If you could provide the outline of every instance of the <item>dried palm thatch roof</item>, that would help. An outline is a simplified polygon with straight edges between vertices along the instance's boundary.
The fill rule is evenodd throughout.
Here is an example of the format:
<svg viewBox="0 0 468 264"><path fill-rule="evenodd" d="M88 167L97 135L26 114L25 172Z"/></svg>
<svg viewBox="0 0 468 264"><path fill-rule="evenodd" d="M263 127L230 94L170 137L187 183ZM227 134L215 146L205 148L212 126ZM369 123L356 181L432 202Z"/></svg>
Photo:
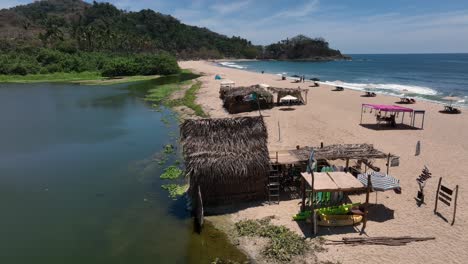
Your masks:
<svg viewBox="0 0 468 264"><path fill-rule="evenodd" d="M374 148L372 144L339 144L335 145L326 146L322 148L306 147L301 148L297 150L288 151L302 161L306 161L309 159L311 151L313 150L315 151L314 155L315 159L324 159L328 160L343 159L356 159L360 160L375 159L383 159L388 157L388 154L378 150ZM394 154L390 156L395 157Z"/></svg>
<svg viewBox="0 0 468 264"><path fill-rule="evenodd" d="M223 106L228 112L232 114L236 113L254 111L259 109L267 109L272 108L273 104L273 95L260 86L252 86L248 87L222 88L220 90L220 98L223 99ZM251 94L256 94L256 99L252 100L246 100Z"/></svg>
<svg viewBox="0 0 468 264"><path fill-rule="evenodd" d="M215 205L225 202L242 201L263 198L265 194L266 181L269 169L269 156L267 146L267 130L262 117L240 117L238 118L186 120L181 126L181 137L187 173L190 178L191 194L199 184L205 205Z"/></svg>
<svg viewBox="0 0 468 264"><path fill-rule="evenodd" d="M246 96L255 93L261 98L263 98L269 101L272 101L273 95L269 92L267 91L263 88L257 85L253 85L255 86L242 87L226 88L227 87L220 88L220 98L224 100L228 100L235 97L240 96Z"/></svg>
<svg viewBox="0 0 468 264"><path fill-rule="evenodd" d="M286 92L303 92L308 91L307 89L303 89L299 87L297 88L285 88L271 87L266 88L273 93Z"/></svg>

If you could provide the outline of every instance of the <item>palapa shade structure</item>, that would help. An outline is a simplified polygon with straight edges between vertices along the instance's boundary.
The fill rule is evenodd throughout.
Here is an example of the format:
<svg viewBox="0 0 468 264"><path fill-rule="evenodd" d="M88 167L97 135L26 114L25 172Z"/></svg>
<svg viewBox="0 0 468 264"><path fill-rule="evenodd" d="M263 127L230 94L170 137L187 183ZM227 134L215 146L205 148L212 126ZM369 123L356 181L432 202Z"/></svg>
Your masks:
<svg viewBox="0 0 468 264"><path fill-rule="evenodd" d="M324 159L328 160L345 159L360 159L364 160L371 159L383 159L388 158L388 154L374 148L372 144L338 144L334 145L329 145L322 148L304 147L300 149L288 151L293 155L296 156L298 160L305 161L309 159L310 153L313 149L315 152L315 159ZM397 156L391 155L392 158Z"/></svg>
<svg viewBox="0 0 468 264"><path fill-rule="evenodd" d="M220 89L220 97L223 101L223 105L226 110L231 114L253 111L260 109L268 109L273 107L273 95L269 92L263 88L258 85L247 87L223 88ZM252 95L256 95L254 100Z"/></svg>
<svg viewBox="0 0 468 264"><path fill-rule="evenodd" d="M306 101L308 91L307 89L295 88L286 88L268 87L267 89L272 92L276 94L276 103L279 104L282 98L289 95L297 98L302 104L307 104L307 99Z"/></svg>
<svg viewBox="0 0 468 264"><path fill-rule="evenodd" d="M269 157L267 145L267 130L262 117L241 117L237 118L186 120L181 127L181 139L185 161L187 174L190 178L190 193L193 198L200 187L204 205L210 206L236 202L253 200L265 198L265 188L269 170Z"/></svg>

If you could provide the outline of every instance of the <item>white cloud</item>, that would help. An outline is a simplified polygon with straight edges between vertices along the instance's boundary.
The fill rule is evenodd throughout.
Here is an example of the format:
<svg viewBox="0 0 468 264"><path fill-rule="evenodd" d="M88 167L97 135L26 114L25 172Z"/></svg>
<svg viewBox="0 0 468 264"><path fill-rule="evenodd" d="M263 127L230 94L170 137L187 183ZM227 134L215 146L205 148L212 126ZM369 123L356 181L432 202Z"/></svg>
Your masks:
<svg viewBox="0 0 468 264"><path fill-rule="evenodd" d="M302 17L310 15L313 12L317 11L319 8L319 4L320 4L319 0L310 0L301 6L286 10L278 13L273 16L276 17L282 17L286 18L295 17Z"/></svg>
<svg viewBox="0 0 468 264"><path fill-rule="evenodd" d="M211 9L220 14L227 14L235 12L243 9L250 5L251 1L249 0L246 0L237 2L236 1L229 3L217 3L211 6Z"/></svg>

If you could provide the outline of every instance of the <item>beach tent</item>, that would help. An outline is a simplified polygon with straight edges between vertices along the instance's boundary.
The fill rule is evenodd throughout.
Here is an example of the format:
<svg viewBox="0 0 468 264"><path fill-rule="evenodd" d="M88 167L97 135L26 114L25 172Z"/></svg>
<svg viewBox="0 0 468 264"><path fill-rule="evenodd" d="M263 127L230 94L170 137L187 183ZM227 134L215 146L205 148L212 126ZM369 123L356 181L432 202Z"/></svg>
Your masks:
<svg viewBox="0 0 468 264"><path fill-rule="evenodd" d="M221 80L222 79L220 75L216 75L215 78L215 80Z"/></svg>
<svg viewBox="0 0 468 264"><path fill-rule="evenodd" d="M368 109L371 114L374 109L376 116L378 126L382 122L391 123L395 128L396 124L396 118L399 113L402 113L401 123L403 124L404 120L405 113L410 113L411 119L409 124L414 124L414 114L415 110L405 107L394 105L369 104L368 104L362 104L361 113L361 118L360 123L362 126L362 121L363 115ZM415 111L422 114L424 119L425 112L421 111ZM386 116L388 112L391 116ZM422 127L425 125L423 121Z"/></svg>

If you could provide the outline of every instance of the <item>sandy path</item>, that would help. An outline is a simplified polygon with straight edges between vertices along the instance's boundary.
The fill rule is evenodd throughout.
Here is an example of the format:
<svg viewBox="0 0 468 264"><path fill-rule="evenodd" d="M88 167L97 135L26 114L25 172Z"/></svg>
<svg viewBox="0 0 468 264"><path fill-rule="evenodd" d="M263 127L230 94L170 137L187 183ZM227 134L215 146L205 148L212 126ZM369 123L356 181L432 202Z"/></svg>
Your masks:
<svg viewBox="0 0 468 264"><path fill-rule="evenodd" d="M425 236L436 236L436 241L414 243L400 247L370 246L329 246L329 251L320 255L320 259L338 261L345 263L465 263L468 258L468 213L468 203L465 191L468 185L468 120L466 111L460 115L445 115L438 112L442 107L436 103L420 102L409 107L420 110L426 110L425 130L373 130L359 125L361 104L367 102L386 104L394 104L399 98L379 95L375 98L360 97L361 93L354 91L332 92L332 87L321 84L321 87L309 88L308 105L296 107L296 111L280 111L279 108L263 111L268 128L270 150L292 149L297 145L318 146L322 141L326 144L345 143L370 143L379 149L396 154L400 156L400 167L391 168L391 174L400 179L403 191L400 196L391 192L379 193L378 202L393 211L393 218L382 222L369 221L367 231L368 236L398 236L402 235ZM181 67L191 69L206 74L201 79L203 86L200 91L198 101L212 117L222 117L233 116L224 111L219 96L219 81L214 80L214 74L220 74L224 77L235 81L237 85L249 85L264 83L277 87L299 87L289 81L282 81L275 75L254 73L235 69L221 68L207 62L180 62ZM274 223L286 225L301 234L308 233L308 228L301 227L290 218L298 211L297 200L282 202L278 205L254 207L240 211L232 216L234 220L246 218L258 218L270 215L278 215ZM435 196L438 180L442 175L445 184L451 187L460 185L456 223L452 226L433 214ZM415 180L425 164L433 174L426 187L426 205L417 208L414 198L418 188ZM342 239L340 237L358 235L355 231L344 229L323 230L328 239ZM364 123L375 123L375 117L367 112L364 117ZM416 141L421 141L421 156L414 156ZM441 210L450 221L451 210ZM278 121L281 129L281 140L278 140ZM362 197L355 197L357 201L364 201ZM299 85L306 89L308 83ZM259 113L239 114L242 115L255 115Z"/></svg>

